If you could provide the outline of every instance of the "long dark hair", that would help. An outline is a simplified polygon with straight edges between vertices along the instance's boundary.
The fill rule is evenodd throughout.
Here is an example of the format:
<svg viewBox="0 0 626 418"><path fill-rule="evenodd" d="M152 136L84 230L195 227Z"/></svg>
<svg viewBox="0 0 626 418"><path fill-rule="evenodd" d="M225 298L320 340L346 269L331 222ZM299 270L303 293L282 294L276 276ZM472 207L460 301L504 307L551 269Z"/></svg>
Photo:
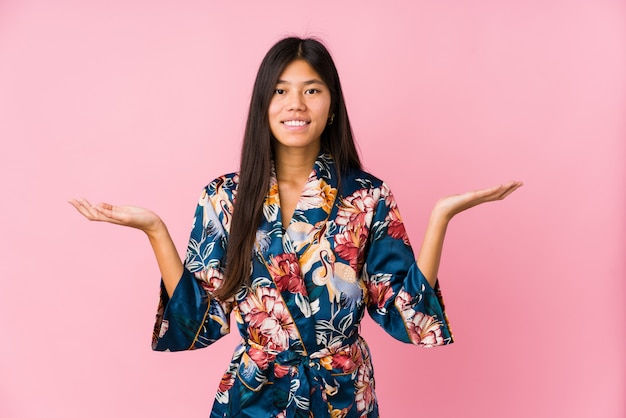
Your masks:
<svg viewBox="0 0 626 418"><path fill-rule="evenodd" d="M243 286L249 282L252 256L257 230L261 220L263 203L269 190L273 142L268 117L268 109L279 77L289 63L299 59L306 61L320 76L329 89L331 96L331 114L335 114L333 123L327 126L321 136L321 149L332 155L340 177L351 169L360 169L361 165L354 141L337 70L333 61L326 47L316 39L291 37L278 42L268 51L261 64L254 84L242 148L238 188L234 206L226 258L225 280L214 295L221 300L229 299Z"/></svg>

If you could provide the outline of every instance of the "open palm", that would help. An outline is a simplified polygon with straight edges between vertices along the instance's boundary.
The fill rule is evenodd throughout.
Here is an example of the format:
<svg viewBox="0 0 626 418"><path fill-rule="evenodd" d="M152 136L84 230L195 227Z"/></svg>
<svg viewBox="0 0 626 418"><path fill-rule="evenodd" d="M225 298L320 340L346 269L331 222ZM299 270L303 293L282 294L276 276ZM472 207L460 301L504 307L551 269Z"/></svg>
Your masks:
<svg viewBox="0 0 626 418"><path fill-rule="evenodd" d="M502 200L524 184L519 181L513 181L489 188L448 196L441 199L436 204L435 209L445 216L448 220L459 213L478 205L493 201Z"/></svg>
<svg viewBox="0 0 626 418"><path fill-rule="evenodd" d="M150 210L141 207L125 205L126 206L116 206L106 203L100 203L96 205L92 205L85 199L70 199L69 203L77 209L83 216L92 221L108 222L114 224L136 228L146 232L156 228L161 221L160 217L155 213Z"/></svg>

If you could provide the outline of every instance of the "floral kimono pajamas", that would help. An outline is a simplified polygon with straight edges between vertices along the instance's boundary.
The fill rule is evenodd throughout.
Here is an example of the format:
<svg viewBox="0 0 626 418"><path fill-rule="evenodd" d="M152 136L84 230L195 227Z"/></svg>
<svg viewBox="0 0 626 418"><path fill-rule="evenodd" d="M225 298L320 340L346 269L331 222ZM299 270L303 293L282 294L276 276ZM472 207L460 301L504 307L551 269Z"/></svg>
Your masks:
<svg viewBox="0 0 626 418"><path fill-rule="evenodd" d="M162 286L153 343L153 349L176 351L206 347L230 331L230 315L233 310L242 339L219 386L210 417L378 417L378 406L374 391L373 369L369 349L359 334L359 325L366 307L374 320L397 340L424 346L444 345L453 342L438 286L433 289L419 271L393 196L386 184L368 173L356 170L343 177L339 191L336 171L331 155L320 154L308 179L289 225L282 225L277 181L273 174L252 258L250 285L240 290L231 301L221 301L209 296L222 282L233 204L237 194L238 174L231 174L216 179L204 189L197 207L182 278L170 299Z"/></svg>

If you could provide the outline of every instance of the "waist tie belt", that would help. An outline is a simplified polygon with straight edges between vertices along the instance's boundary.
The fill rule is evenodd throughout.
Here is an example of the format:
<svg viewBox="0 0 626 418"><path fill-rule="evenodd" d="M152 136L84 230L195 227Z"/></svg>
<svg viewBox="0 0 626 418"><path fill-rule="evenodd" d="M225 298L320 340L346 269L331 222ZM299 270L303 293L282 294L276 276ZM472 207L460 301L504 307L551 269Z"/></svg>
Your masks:
<svg viewBox="0 0 626 418"><path fill-rule="evenodd" d="M357 343L359 339L358 332L342 341L340 346L324 348L309 355L303 354L291 349L280 351L270 350L250 340L243 342L244 349L237 372L237 377L246 388L254 392L262 392L262 389L271 385L272 391L271 397L274 404L274 409L279 412L293 405L299 409L309 410L316 417L322 417L329 416L327 401L328 397L336 396L339 390L337 377L350 375L354 374L363 361L363 353ZM335 367L339 358L346 360L346 367L342 368ZM354 392L350 389L349 396L353 396Z"/></svg>

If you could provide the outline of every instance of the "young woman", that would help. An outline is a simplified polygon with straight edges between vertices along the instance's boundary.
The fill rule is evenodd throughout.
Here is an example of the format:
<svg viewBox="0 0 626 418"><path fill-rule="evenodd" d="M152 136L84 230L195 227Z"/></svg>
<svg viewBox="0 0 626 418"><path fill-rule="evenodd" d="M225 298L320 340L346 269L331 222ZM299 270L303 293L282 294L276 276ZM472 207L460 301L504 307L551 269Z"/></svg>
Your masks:
<svg viewBox="0 0 626 418"><path fill-rule="evenodd" d="M230 315L233 311L242 339L220 384L211 417L379 417L371 359L367 345L358 332L365 307L374 320L399 341L425 346L437 346L453 342L436 279L447 225L454 215L479 204L504 198L522 185L515 181L491 188L442 198L435 206L416 262L393 195L386 183L361 170L335 64L324 46L314 39L287 38L274 45L264 58L256 77L244 138L240 171L219 177L205 187L199 199L185 261L181 260L163 221L152 211L132 206L92 205L83 199L69 201L86 218L137 228L147 233L162 275L161 297L154 333L153 349L174 351L206 347L230 331Z"/></svg>

